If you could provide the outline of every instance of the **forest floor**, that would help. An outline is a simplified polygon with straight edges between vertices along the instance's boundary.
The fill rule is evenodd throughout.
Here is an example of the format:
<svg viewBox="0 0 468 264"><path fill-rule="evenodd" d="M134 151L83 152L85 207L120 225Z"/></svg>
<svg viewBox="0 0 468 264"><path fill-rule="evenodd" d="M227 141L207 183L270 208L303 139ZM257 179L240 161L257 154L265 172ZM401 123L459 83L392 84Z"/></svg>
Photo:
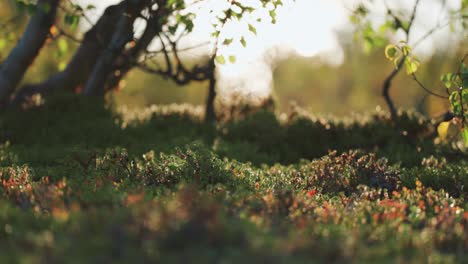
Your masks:
<svg viewBox="0 0 468 264"><path fill-rule="evenodd" d="M0 116L0 263L111 263L129 262L194 263L350 263L468 263L468 156L448 145L434 143L434 123L412 112L401 113L396 124L385 113L379 112L339 119L317 117L301 112L279 117L273 113L261 110L215 126L203 124L199 114L200 110L190 106L151 107L139 112L107 110L78 98L71 97L49 102L43 106L25 111L10 110Z"/></svg>

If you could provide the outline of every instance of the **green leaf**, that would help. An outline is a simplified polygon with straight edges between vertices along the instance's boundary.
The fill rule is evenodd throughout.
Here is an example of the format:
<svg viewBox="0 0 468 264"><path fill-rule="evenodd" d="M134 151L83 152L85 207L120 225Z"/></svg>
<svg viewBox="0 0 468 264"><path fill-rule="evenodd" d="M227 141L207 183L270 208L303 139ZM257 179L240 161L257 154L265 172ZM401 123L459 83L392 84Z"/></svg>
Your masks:
<svg viewBox="0 0 468 264"><path fill-rule="evenodd" d="M230 45L233 41L233 39L231 38L229 39L225 39L222 44L226 46Z"/></svg>
<svg viewBox="0 0 468 264"><path fill-rule="evenodd" d="M220 55L216 56L216 61L220 64L224 65L226 62L225 57L223 55Z"/></svg>
<svg viewBox="0 0 468 264"><path fill-rule="evenodd" d="M271 19L273 24L277 23L276 22L276 11L274 10L270 10L269 13Z"/></svg>
<svg viewBox="0 0 468 264"><path fill-rule="evenodd" d="M241 37L240 42L244 48L247 46L247 43L244 37Z"/></svg>
<svg viewBox="0 0 468 264"><path fill-rule="evenodd" d="M467 104L468 104L468 89L464 88L465 89L462 89L461 93L461 97L464 103Z"/></svg>
<svg viewBox="0 0 468 264"><path fill-rule="evenodd" d="M369 12L368 8L363 4L361 4L363 3L359 4L357 8L354 11L355 14L362 16L366 16Z"/></svg>
<svg viewBox="0 0 468 264"><path fill-rule="evenodd" d="M212 36L216 38L219 37L220 33L220 31L216 31L212 33Z"/></svg>
<svg viewBox="0 0 468 264"><path fill-rule="evenodd" d="M230 55L229 58L230 63L234 64L236 61L236 56L232 55Z"/></svg>
<svg viewBox="0 0 468 264"><path fill-rule="evenodd" d="M449 73L441 76L441 81L443 82L447 89L451 88L452 84L453 73Z"/></svg>
<svg viewBox="0 0 468 264"><path fill-rule="evenodd" d="M172 26L168 26L168 30L170 34L174 35L176 32L178 28L178 25L170 25Z"/></svg>
<svg viewBox="0 0 468 264"><path fill-rule="evenodd" d="M74 28L78 26L80 20L80 16L68 14L67 13L64 17L64 23L71 27L72 28Z"/></svg>
<svg viewBox="0 0 468 264"><path fill-rule="evenodd" d="M406 69L406 73L409 75L416 73L420 65L420 62L416 60L413 59L409 59L405 61Z"/></svg>
<svg viewBox="0 0 468 264"><path fill-rule="evenodd" d="M67 41L63 38L60 38L57 43L59 49L62 54L67 52L68 50L68 45Z"/></svg>
<svg viewBox="0 0 468 264"><path fill-rule="evenodd" d="M453 113L456 115L461 115L462 113L462 106L460 101L460 97L458 91L454 91L449 97L449 101L451 102Z"/></svg>
<svg viewBox="0 0 468 264"><path fill-rule="evenodd" d="M5 48L7 44L7 43L6 39L2 38L1 40L0 38L0 50Z"/></svg>
<svg viewBox="0 0 468 264"><path fill-rule="evenodd" d="M250 31L255 35L257 35L257 30L256 29L253 25L249 24L248 25L249 31Z"/></svg>
<svg viewBox="0 0 468 264"><path fill-rule="evenodd" d="M411 53L412 49L410 46L405 44L406 45L403 45L401 49L404 56L408 56Z"/></svg>
<svg viewBox="0 0 468 264"><path fill-rule="evenodd" d="M466 127L465 127L462 133L464 139L465 145L467 145L468 147L468 128Z"/></svg>
<svg viewBox="0 0 468 264"><path fill-rule="evenodd" d="M58 65L58 70L61 71L65 70L65 69L67 65L68 64L64 61L61 61Z"/></svg>
<svg viewBox="0 0 468 264"><path fill-rule="evenodd" d="M385 51L385 55L388 60L392 61L396 59L398 54L398 50L397 46L393 45L394 44L390 44L386 46Z"/></svg>

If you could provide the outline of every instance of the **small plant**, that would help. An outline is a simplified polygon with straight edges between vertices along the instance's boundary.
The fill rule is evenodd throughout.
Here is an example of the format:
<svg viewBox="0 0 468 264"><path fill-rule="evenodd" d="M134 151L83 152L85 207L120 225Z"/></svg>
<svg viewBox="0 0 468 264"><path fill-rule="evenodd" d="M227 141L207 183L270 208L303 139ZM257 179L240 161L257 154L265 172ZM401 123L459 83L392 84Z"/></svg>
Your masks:
<svg viewBox="0 0 468 264"><path fill-rule="evenodd" d="M421 4L421 0L416 0L412 9L408 12L405 10L398 10L389 6L386 1L379 3L384 5L386 13L384 23L379 26L378 31L373 28L369 16L371 12L369 7L373 5L374 1L361 1L354 11L350 18L352 22L358 26L359 37L362 38L368 50L384 47L389 36L393 36L398 32L403 33L405 39L396 44L390 44L385 47L385 55L388 60L392 61L395 67L393 71L388 75L383 84L383 95L385 99L393 118L397 117L397 112L394 103L389 94L392 81L404 66L408 75L412 77L417 84L429 94L444 99L449 99L452 106L452 110L455 117L452 121L447 121L439 125L438 131L441 139L451 139L462 133L467 146L468 144L468 132L466 120L467 116L468 82L468 72L465 62L467 55L462 59L457 72L445 74L441 77L441 81L446 85L448 96L437 94L429 89L417 78L416 73L420 66L420 62L413 53L414 49L437 31L450 25L453 32L457 27L462 35L466 35L468 27L468 17L466 13L468 10L468 2L465 0L460 0L460 6L454 9L447 7L446 2L442 3L440 12L436 19L436 24L418 39L414 40L412 34Z"/></svg>

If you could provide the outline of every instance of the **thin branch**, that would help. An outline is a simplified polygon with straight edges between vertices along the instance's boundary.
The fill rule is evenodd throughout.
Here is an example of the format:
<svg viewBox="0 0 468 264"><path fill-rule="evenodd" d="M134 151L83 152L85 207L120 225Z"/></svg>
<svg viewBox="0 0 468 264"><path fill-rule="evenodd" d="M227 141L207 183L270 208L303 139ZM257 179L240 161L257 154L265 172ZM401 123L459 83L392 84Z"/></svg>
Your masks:
<svg viewBox="0 0 468 264"><path fill-rule="evenodd" d="M63 29L61 28L57 25L55 25L59 32L59 33L58 37L63 36L77 43L81 43L82 41L82 39L80 39L75 36L74 35L67 32Z"/></svg>
<svg viewBox="0 0 468 264"><path fill-rule="evenodd" d="M84 18L85 20L91 27L95 25L94 24L90 18L85 14L84 10L83 10L80 15L80 16ZM60 9L66 13L71 13L71 12L67 7L60 5L59 8ZM71 6L76 5L71 0L67 0L67 1Z"/></svg>
<svg viewBox="0 0 468 264"><path fill-rule="evenodd" d="M467 58L468 60L468 53L466 53L462 59L461 58L457 71L458 74L462 73L461 72L461 67L463 63L464 63Z"/></svg>
<svg viewBox="0 0 468 264"><path fill-rule="evenodd" d="M409 21L406 31L407 35L407 42L409 42L411 30L416 17L416 14L419 6L420 0L416 0L415 5L414 5L410 20Z"/></svg>
<svg viewBox="0 0 468 264"><path fill-rule="evenodd" d="M388 75L383 84L383 94L382 94L389 108L392 118L396 118L397 114L397 111L392 99L389 93L392 81L400 71L406 59L406 56L401 59L401 60L396 68L394 68L392 72Z"/></svg>
<svg viewBox="0 0 468 264"><path fill-rule="evenodd" d="M412 76L414 81L416 81L416 82L420 88L421 88L425 91L430 95L440 98L444 99L448 99L450 97L442 95L441 95L434 92L430 90L423 84L422 83L417 77L415 73L413 73Z"/></svg>
<svg viewBox="0 0 468 264"><path fill-rule="evenodd" d="M395 12L391 9L386 0L383 1L385 7L387 11L387 14L393 19L396 24L397 29L398 27L403 28L403 30L407 33L406 31L403 27L403 23L400 21L402 21L396 14L395 16Z"/></svg>
<svg viewBox="0 0 468 264"><path fill-rule="evenodd" d="M172 65L167 49L163 39L162 39L160 35L160 42L162 46L163 54L166 62L167 70L168 73L172 73Z"/></svg>
<svg viewBox="0 0 468 264"><path fill-rule="evenodd" d="M178 53L191 51L196 49L200 48L209 44L209 42L203 42L198 44L197 44L183 48L179 48L177 51ZM161 49L154 51L147 51L146 54L149 55L151 55L147 57L150 58L160 54L163 53L163 50ZM174 52L171 50L166 52L171 53Z"/></svg>
<svg viewBox="0 0 468 264"><path fill-rule="evenodd" d="M425 40L430 36L436 32L437 31L442 29L450 24L450 22L449 21L443 24L442 25L439 21L436 26L435 26L431 29L428 31L416 41L412 45L413 49L414 49L418 46Z"/></svg>

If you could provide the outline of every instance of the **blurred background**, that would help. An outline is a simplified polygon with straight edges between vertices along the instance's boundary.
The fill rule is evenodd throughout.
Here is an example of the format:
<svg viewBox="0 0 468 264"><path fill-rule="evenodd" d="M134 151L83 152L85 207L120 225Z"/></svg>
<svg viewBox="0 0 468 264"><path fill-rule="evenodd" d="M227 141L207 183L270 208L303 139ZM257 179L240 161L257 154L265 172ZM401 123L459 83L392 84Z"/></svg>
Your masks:
<svg viewBox="0 0 468 264"><path fill-rule="evenodd" d="M276 24L262 23L256 25L258 34L244 33L245 25L233 25L225 29L227 35L245 34L248 45L244 48L238 43L219 51L224 54L237 56L236 63L218 66L218 88L222 96L229 97L232 93L254 100L271 96L276 100L279 112L289 112L292 102L315 113L329 113L338 116L386 107L381 96L381 87L384 79L393 70L393 64L385 58L383 48L370 51L365 49L365 44L355 37L355 29L349 19L356 1L342 0L284 0L284 7L279 10ZM203 104L207 93L207 83L201 82L182 87L160 77L133 70L126 79L124 88L113 95L117 105L126 105L132 109L155 104L184 103ZM425 85L440 93L444 93L443 85L439 80L441 74L455 70L462 55L467 52L468 40L451 32L447 26L429 38L415 51L423 63L417 74ZM434 117L447 109L448 101L428 96L412 79L402 72L394 81L391 93L398 107L414 109ZM24 82L36 82L63 68L77 46L73 41L63 38L48 44L28 73ZM9 0L0 0L0 22L3 26L0 34L0 60L6 56L19 35L11 32L21 32L28 18L15 16L15 5ZM185 41L186 45L208 44L182 54L187 60L195 61L210 51L211 18L204 11L203 6L199 6L195 30ZM418 12L414 34L420 36L435 25L434 14L438 15L444 1L446 6L456 8L457 1L421 0L422 7ZM74 2L86 5L91 3L97 6L87 14L91 20L98 18L106 6L118 0L82 0ZM372 20L378 27L384 14L380 14L384 1L374 1L375 14ZM410 9L414 1L404 1L392 0L391 6L398 9ZM77 30L78 35L90 26L83 22ZM213 5L217 0L210 0L206 4ZM398 33L392 41L399 42Z"/></svg>

